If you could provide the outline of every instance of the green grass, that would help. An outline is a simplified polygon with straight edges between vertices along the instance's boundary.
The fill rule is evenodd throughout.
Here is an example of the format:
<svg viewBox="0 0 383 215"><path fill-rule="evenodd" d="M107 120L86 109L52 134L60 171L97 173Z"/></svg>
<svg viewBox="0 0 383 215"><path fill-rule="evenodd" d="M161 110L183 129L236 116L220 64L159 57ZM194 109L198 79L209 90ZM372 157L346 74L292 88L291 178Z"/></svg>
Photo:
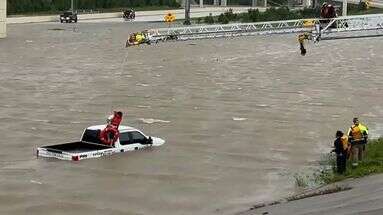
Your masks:
<svg viewBox="0 0 383 215"><path fill-rule="evenodd" d="M370 8L366 10L350 10L348 11L348 15L357 15L372 14L376 14L383 13L383 8Z"/></svg>
<svg viewBox="0 0 383 215"><path fill-rule="evenodd" d="M373 174L383 173L383 137L380 138L372 140L371 139L367 145L366 154L363 161L359 163L358 167L352 167L350 159L347 162L347 166L345 174L336 174L336 167L335 156L330 154L324 155L320 163L319 170L315 171L311 174L298 174L294 175L295 180L297 187L308 187L332 183L350 178L356 178L365 176Z"/></svg>
<svg viewBox="0 0 383 215"><path fill-rule="evenodd" d="M320 9L311 9L307 8L302 10L291 10L285 7L281 7L277 8L269 7L265 12L261 12L257 10L250 10L245 13L234 14L228 11L217 16L210 16L202 18L198 18L192 19L193 23L198 24L202 23L211 24L217 23L226 24L230 22L257 22L268 21L285 20L296 19L315 18L319 18ZM348 11L348 15L353 15L372 14L383 13L383 8L371 8L367 9L363 8L359 5L349 4Z"/></svg>

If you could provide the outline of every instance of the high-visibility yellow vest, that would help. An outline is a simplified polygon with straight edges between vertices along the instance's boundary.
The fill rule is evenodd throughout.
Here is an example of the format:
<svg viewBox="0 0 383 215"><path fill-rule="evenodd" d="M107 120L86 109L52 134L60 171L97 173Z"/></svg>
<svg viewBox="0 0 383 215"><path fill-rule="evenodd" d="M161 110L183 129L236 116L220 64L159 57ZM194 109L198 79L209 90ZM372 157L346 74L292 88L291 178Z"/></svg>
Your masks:
<svg viewBox="0 0 383 215"><path fill-rule="evenodd" d="M363 136L361 131L358 126L353 125L351 128L351 135L354 140L358 140L362 139L362 135Z"/></svg>
<svg viewBox="0 0 383 215"><path fill-rule="evenodd" d="M140 34L137 34L136 37L136 41L140 43L141 41L142 43L143 38L144 37Z"/></svg>
<svg viewBox="0 0 383 215"><path fill-rule="evenodd" d="M303 43L305 41L303 40L308 40L310 35L308 33L305 33L298 35L298 41L299 43Z"/></svg>
<svg viewBox="0 0 383 215"><path fill-rule="evenodd" d="M349 133L351 132L351 135L354 140L360 140L362 139L364 135L363 133L369 134L368 133L368 128L360 123L359 122L358 126L354 125L350 128Z"/></svg>
<svg viewBox="0 0 383 215"><path fill-rule="evenodd" d="M343 149L346 150L349 148L348 141L348 136L347 135L343 135L341 138L342 146L343 144Z"/></svg>
<svg viewBox="0 0 383 215"><path fill-rule="evenodd" d="M359 124L358 126L362 133L366 132L364 133L368 134L368 128L360 123Z"/></svg>

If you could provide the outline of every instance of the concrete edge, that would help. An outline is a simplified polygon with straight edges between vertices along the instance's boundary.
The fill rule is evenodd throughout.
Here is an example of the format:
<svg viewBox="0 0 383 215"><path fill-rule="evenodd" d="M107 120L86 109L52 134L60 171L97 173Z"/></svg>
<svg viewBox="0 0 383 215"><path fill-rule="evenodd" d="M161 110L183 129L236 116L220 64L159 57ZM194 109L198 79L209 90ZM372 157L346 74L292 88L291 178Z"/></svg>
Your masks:
<svg viewBox="0 0 383 215"><path fill-rule="evenodd" d="M288 197L273 201L258 203L253 205L253 206L246 210L237 213L234 215L240 215L245 214L251 211L257 210L257 209L280 204L286 203L303 199L317 196L322 195L326 195L339 192L347 191L352 189L354 187L350 186L346 181L344 182L339 182L321 187L316 188L307 190L300 193L289 196Z"/></svg>

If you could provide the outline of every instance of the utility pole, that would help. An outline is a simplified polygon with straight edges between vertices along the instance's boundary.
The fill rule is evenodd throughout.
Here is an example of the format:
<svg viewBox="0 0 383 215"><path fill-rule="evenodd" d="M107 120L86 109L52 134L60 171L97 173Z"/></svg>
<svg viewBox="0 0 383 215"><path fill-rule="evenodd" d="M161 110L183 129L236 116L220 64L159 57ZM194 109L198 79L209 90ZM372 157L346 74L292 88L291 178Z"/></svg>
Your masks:
<svg viewBox="0 0 383 215"><path fill-rule="evenodd" d="M342 15L343 16L347 16L347 0L343 0Z"/></svg>
<svg viewBox="0 0 383 215"><path fill-rule="evenodd" d="M6 3L7 5L7 0L0 0L0 38L5 38L6 36L6 18L7 8ZM6 50L2 51L5 52L5 51Z"/></svg>
<svg viewBox="0 0 383 215"><path fill-rule="evenodd" d="M190 19L190 0L185 0L185 18L184 25L189 25L191 24Z"/></svg>
<svg viewBox="0 0 383 215"><path fill-rule="evenodd" d="M71 0L71 11L73 14L74 10L74 0Z"/></svg>
<svg viewBox="0 0 383 215"><path fill-rule="evenodd" d="M252 7L256 7L257 5L257 0L252 0Z"/></svg>

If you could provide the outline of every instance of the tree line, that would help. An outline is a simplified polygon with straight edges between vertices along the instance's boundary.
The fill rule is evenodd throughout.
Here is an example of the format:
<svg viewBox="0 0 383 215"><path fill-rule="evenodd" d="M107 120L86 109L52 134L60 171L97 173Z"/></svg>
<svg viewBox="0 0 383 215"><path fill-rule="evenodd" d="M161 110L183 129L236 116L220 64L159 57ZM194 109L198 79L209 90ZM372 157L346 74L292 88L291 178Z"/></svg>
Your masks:
<svg viewBox="0 0 383 215"><path fill-rule="evenodd" d="M74 0L74 4L76 9L85 10L89 10L115 8L129 8L151 6L160 6L179 7L179 4L174 0ZM70 9L71 5L71 0L7 0L7 13L10 14L35 13L42 12L51 12L64 11Z"/></svg>

